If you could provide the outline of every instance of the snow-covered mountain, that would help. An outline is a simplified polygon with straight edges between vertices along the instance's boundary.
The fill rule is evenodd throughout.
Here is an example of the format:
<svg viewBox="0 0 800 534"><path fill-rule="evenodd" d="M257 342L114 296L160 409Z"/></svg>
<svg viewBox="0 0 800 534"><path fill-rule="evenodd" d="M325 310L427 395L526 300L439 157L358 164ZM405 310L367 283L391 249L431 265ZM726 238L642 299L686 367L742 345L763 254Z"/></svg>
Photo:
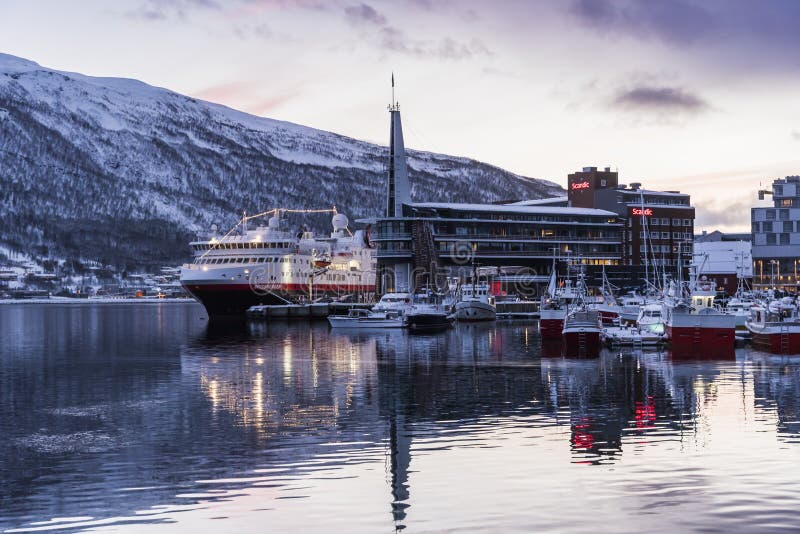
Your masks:
<svg viewBox="0 0 800 534"><path fill-rule="evenodd" d="M218 224L223 229L231 226L242 211L256 212L273 207L312 208L335 206L353 219L379 215L383 201L387 148L295 124L258 117L128 79L92 77L48 69L21 58L0 54L0 245L39 258L51 257L92 260L127 268L179 262L189 257L187 241L199 230ZM490 202L506 199L538 198L564 193L552 182L522 177L490 165L465 158L410 150L408 161L413 200ZM327 216L313 221L315 227L328 230Z"/></svg>

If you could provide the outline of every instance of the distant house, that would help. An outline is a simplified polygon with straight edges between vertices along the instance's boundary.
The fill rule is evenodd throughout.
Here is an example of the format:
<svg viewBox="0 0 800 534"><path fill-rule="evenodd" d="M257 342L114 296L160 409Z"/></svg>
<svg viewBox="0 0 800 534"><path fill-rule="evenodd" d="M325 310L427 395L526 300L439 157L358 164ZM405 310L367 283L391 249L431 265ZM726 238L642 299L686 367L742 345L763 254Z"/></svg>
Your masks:
<svg viewBox="0 0 800 534"><path fill-rule="evenodd" d="M748 288L752 286L753 270L751 244L750 240L724 240L720 239L706 241L696 240L694 244L692 264L699 276L715 281L717 289L729 295L733 295L736 291L740 281ZM713 232L707 236L715 234L722 236L733 234L723 234L719 232Z"/></svg>

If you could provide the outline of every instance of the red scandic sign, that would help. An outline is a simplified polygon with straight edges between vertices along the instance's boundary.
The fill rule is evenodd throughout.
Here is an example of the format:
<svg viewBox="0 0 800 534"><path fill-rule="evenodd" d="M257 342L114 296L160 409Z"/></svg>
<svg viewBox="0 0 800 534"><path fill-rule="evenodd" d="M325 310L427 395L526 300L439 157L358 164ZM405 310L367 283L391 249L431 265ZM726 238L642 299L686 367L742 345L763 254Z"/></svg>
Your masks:
<svg viewBox="0 0 800 534"><path fill-rule="evenodd" d="M637 216L652 216L654 211L650 208L644 208L646 209L638 208L632 208L632 215Z"/></svg>
<svg viewBox="0 0 800 534"><path fill-rule="evenodd" d="M571 183L571 189L576 190L585 189L589 189L590 185L589 181L585 181L581 182Z"/></svg>

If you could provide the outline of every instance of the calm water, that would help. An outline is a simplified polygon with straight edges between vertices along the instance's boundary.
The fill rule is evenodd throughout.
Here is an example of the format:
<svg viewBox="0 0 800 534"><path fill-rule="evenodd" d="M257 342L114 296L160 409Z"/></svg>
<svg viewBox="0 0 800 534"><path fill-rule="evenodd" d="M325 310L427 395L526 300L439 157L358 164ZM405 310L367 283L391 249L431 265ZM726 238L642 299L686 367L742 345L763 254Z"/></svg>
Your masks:
<svg viewBox="0 0 800 534"><path fill-rule="evenodd" d="M331 333L326 323L254 325L236 331L208 329L199 305L164 305L0 306L0 531L81 530L126 532L173 531L191 532L346 531L537 530L582 531L763 531L800 529L800 357L775 357L741 348L733 361L673 361L667 353L605 352L597 361L540 357L536 324L521 322L461 327L442 335L413 337L401 332Z"/></svg>

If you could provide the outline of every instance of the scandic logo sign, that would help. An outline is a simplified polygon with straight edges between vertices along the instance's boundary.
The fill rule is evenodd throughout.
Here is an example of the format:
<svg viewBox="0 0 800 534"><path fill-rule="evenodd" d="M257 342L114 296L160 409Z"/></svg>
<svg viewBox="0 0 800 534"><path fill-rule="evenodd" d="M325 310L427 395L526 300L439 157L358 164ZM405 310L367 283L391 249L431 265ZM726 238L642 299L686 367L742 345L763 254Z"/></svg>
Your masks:
<svg viewBox="0 0 800 534"><path fill-rule="evenodd" d="M650 208L640 209L642 208L633 208L632 211L632 215L637 216L652 216L654 211Z"/></svg>
<svg viewBox="0 0 800 534"><path fill-rule="evenodd" d="M579 182L571 184L571 188L574 190L587 189L591 186L590 185L589 181L582 181L584 182Z"/></svg>

